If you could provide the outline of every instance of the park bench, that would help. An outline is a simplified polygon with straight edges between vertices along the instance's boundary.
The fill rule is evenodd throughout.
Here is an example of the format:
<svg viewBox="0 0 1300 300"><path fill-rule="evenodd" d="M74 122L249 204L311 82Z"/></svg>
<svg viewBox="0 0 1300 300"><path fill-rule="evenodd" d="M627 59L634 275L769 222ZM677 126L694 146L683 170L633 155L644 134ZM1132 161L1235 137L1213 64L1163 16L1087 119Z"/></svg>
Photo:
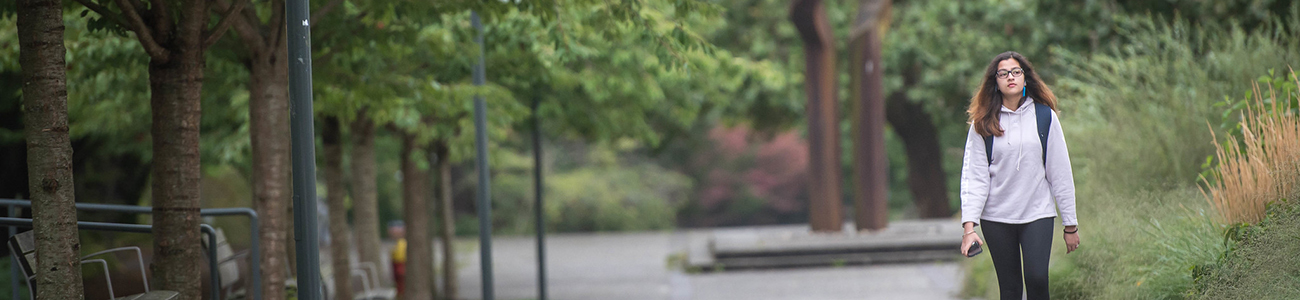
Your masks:
<svg viewBox="0 0 1300 300"><path fill-rule="evenodd" d="M352 265L352 272L363 274L367 276L361 276L363 281L363 289L354 298L354 300L387 300L396 298L396 289L382 286L379 279L380 275L376 264L372 262L363 262ZM366 282L368 278L370 282Z"/></svg>
<svg viewBox="0 0 1300 300"><path fill-rule="evenodd" d="M215 233L216 248L212 247L207 240L203 240L203 246L208 251L216 251L217 264L219 279L221 299L246 299L246 287L248 283L245 281L245 288L238 289L234 289L236 283L241 281L241 272L237 261L250 255L249 250L242 250L236 253L228 242L222 228L216 228Z"/></svg>
<svg viewBox="0 0 1300 300"><path fill-rule="evenodd" d="M359 291L354 292L351 300L391 300L396 298L396 293L395 289L383 287L379 280L379 273L377 267L372 263L355 263L351 265L348 275L351 279L359 279L360 287ZM336 297L327 297L336 293L334 281L325 279L330 278L336 275L330 265L322 264L322 281L323 287L326 291L327 299L344 300L348 298Z"/></svg>
<svg viewBox="0 0 1300 300"><path fill-rule="evenodd" d="M81 264L91 264L98 263L103 266L110 299L123 300L169 300L178 298L179 294L174 291L150 291L146 276L142 253L139 247L130 246L104 250L81 257ZM114 294L112 280L109 274L109 265L107 260L90 258L121 251L134 251L137 255L140 273L145 292L123 297L118 297ZM35 275L35 270L38 266L36 249L33 231L27 231L13 236L9 239L8 244L11 254L18 262L26 281L30 295L35 299L35 292L33 287Z"/></svg>

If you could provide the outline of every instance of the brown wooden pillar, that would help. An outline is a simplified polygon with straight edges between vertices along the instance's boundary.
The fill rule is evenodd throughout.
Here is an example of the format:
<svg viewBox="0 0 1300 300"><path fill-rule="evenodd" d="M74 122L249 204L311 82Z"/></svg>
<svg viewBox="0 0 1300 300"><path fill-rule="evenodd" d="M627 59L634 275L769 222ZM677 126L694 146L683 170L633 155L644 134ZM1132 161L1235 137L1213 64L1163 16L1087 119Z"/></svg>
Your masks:
<svg viewBox="0 0 1300 300"><path fill-rule="evenodd" d="M836 88L835 51L832 32L826 17L823 3L819 0L793 0L790 12L790 17L804 42L806 65L805 86L807 97L806 114L807 112L810 165L809 188L810 202L809 209L811 229L815 232L839 232L842 227L842 221L840 191L840 159Z"/></svg>
<svg viewBox="0 0 1300 300"><path fill-rule="evenodd" d="M888 225L888 162L885 152L885 105L883 81L883 68L881 64L881 41L888 24L891 2L886 0L860 0L858 16L850 36L851 74L851 90L853 99L852 128L852 138L854 143L853 184L856 229L873 231L883 229Z"/></svg>

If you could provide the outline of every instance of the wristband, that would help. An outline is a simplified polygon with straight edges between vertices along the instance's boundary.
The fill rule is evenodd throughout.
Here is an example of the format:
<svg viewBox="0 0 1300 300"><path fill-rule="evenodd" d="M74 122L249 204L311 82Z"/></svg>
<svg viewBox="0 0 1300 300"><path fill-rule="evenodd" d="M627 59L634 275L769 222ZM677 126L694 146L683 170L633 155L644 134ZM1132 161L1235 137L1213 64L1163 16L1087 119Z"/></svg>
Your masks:
<svg viewBox="0 0 1300 300"><path fill-rule="evenodd" d="M1078 232L1078 231L1077 227L1074 231L1067 231L1063 230L1064 233L1069 234L1074 234Z"/></svg>

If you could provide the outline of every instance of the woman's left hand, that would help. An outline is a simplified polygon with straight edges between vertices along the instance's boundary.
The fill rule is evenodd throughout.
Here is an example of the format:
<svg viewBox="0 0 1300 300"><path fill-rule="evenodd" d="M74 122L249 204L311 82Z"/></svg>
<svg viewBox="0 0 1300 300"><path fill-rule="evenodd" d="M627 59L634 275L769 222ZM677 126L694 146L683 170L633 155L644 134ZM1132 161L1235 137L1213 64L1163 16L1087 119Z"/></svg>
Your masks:
<svg viewBox="0 0 1300 300"><path fill-rule="evenodd" d="M1074 251L1078 248L1080 243L1080 239L1078 233L1064 233L1064 240L1066 244L1067 250L1067 254ZM1077 229L1072 230L1067 229L1067 231L1077 231Z"/></svg>

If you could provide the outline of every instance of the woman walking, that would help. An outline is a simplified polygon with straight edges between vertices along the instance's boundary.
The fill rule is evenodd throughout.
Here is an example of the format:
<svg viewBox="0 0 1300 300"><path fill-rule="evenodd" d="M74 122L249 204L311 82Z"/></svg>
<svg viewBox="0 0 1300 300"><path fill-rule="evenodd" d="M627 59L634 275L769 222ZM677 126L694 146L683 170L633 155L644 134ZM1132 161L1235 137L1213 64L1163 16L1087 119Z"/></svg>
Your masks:
<svg viewBox="0 0 1300 300"><path fill-rule="evenodd" d="M1075 193L1069 155L1056 111L1057 100L1026 58L1015 52L1005 52L995 57L988 66L968 110L970 127L965 147L961 180L961 218L964 229L961 250L963 255L968 254L973 244L986 244L973 229L981 225L997 275L1001 299L1049 299L1048 284L1048 265L1057 209L1064 227L1063 237L1069 254L1079 247L1075 206Z"/></svg>

